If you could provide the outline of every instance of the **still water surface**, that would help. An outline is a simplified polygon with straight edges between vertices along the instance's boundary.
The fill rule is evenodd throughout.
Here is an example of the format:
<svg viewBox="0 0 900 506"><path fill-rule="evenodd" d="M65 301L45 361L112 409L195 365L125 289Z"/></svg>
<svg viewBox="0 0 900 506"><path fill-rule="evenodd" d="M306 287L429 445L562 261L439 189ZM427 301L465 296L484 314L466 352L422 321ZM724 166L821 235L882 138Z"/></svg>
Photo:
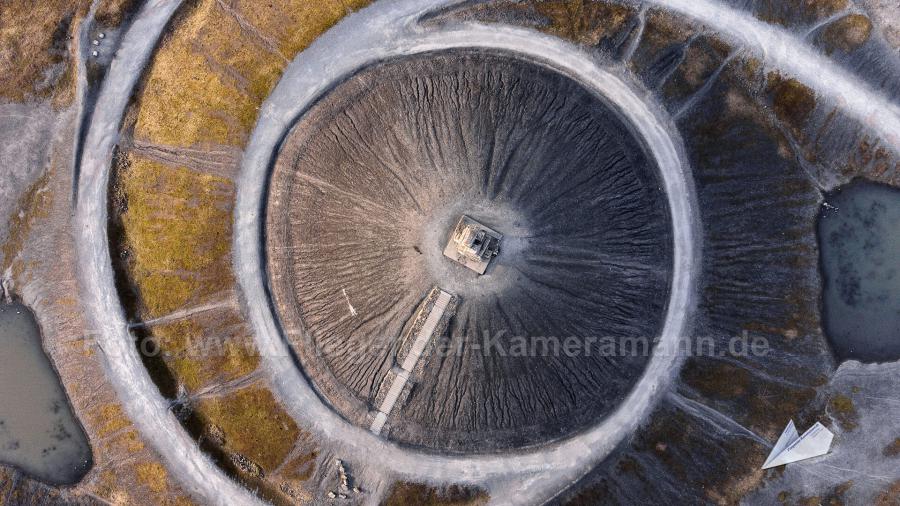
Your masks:
<svg viewBox="0 0 900 506"><path fill-rule="evenodd" d="M40 331L32 312L22 304L6 304L0 303L0 463L14 466L37 479L52 484L69 484L77 482L91 467L91 454L87 439L80 425L74 416L56 373L42 348Z"/></svg>

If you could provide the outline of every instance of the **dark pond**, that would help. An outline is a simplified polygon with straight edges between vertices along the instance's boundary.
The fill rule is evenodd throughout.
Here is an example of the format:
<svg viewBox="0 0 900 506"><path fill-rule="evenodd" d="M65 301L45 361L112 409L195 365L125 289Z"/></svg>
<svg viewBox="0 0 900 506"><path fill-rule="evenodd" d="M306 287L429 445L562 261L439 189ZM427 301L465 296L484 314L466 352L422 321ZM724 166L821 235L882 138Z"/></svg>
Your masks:
<svg viewBox="0 0 900 506"><path fill-rule="evenodd" d="M70 484L79 481L91 466L91 453L86 436L73 414L56 372L42 349L40 331L32 312L22 304L0 304L0 399L0 463L11 465L40 480L52 484Z"/></svg>
<svg viewBox="0 0 900 506"><path fill-rule="evenodd" d="M827 195L821 212L818 226L822 272L824 277L823 314L825 331L838 358L872 362L885 362L900 359L900 190L884 185L863 181L855 181Z"/></svg>

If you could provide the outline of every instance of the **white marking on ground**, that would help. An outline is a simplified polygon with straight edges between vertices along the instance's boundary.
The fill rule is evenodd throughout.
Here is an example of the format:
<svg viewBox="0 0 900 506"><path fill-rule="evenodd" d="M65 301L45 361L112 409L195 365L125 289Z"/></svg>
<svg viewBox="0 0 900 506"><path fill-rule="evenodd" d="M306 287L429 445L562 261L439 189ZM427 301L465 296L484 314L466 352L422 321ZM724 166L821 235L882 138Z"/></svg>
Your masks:
<svg viewBox="0 0 900 506"><path fill-rule="evenodd" d="M398 398L409 378L409 371L402 370L398 372L387 393L370 428L373 433L379 435L387 419L394 407Z"/></svg>
<svg viewBox="0 0 900 506"><path fill-rule="evenodd" d="M354 307L351 303L348 295L346 291L346 289L342 288L342 292L344 297L345 297L347 304L351 314L351 316L356 317L358 314L357 310Z"/></svg>

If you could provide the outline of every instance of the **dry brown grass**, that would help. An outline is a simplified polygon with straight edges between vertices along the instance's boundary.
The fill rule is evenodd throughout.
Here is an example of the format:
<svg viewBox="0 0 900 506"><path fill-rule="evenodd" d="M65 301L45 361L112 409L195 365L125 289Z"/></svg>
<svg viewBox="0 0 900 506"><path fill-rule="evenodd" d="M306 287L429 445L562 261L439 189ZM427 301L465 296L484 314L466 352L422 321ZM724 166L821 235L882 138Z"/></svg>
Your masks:
<svg viewBox="0 0 900 506"><path fill-rule="evenodd" d="M199 173L180 167L171 167L139 157L130 157L118 173L118 190L124 194L126 208L121 217L125 248L128 253L128 277L137 294L145 319L162 316L212 300L227 298L234 283L231 265L231 210L234 194L233 183L223 178ZM192 391L220 380L226 381L245 376L257 368L259 358L247 339L235 339L233 333L242 326L239 316L229 309L212 317L200 313L175 322L151 326L149 331L162 352L166 364L178 382Z"/></svg>
<svg viewBox="0 0 900 506"><path fill-rule="evenodd" d="M221 397L202 400L197 407L197 413L208 423L220 427L224 433L224 445L227 451L241 454L260 466L267 473L272 472L285 460L300 435L300 431L292 419L277 402L270 391L262 387L254 386Z"/></svg>
<svg viewBox="0 0 900 506"><path fill-rule="evenodd" d="M98 25L103 26L116 26L122 23L127 16L138 8L141 3L139 0L104 0L100 2L95 13L95 19Z"/></svg>
<svg viewBox="0 0 900 506"><path fill-rule="evenodd" d="M535 9L550 20L550 24L546 32L582 45L596 45L602 40L622 30L626 23L636 12L633 7L594 0L545 0L534 3Z"/></svg>
<svg viewBox="0 0 900 506"><path fill-rule="evenodd" d="M86 14L89 0L49 0L38 2L23 0L3 0L0 4L0 56L0 98L18 102L31 98L44 98L58 94L64 102L68 102L74 82L74 70L68 44L74 35L78 20Z"/></svg>
<svg viewBox="0 0 900 506"><path fill-rule="evenodd" d="M275 41L281 54L290 59L310 44L321 34L336 23L349 12L359 9L369 4L371 0L318 0L313 2L306 0L287 0L280 2L259 2L252 0L225 0L236 11L263 34Z"/></svg>
<svg viewBox="0 0 900 506"><path fill-rule="evenodd" d="M894 439L894 441L883 449L883 455L887 457L900 457L900 437Z"/></svg>
<svg viewBox="0 0 900 506"><path fill-rule="evenodd" d="M164 40L152 64L140 102L135 132L136 137L160 144L179 146L203 144L243 145L256 121L259 107L276 83L289 60L348 12L348 7L339 1L248 3L223 0L202 0L191 11L182 14L172 33Z"/></svg>
<svg viewBox="0 0 900 506"><path fill-rule="evenodd" d="M849 396L841 394L836 394L829 400L828 407L828 411L837 421L843 430L848 431L855 430L858 426L859 416L853 401Z"/></svg>
<svg viewBox="0 0 900 506"><path fill-rule="evenodd" d="M168 487L168 474L164 467L158 463L155 462L139 463L136 468L137 475L140 481L152 491L158 494L166 491Z"/></svg>
<svg viewBox="0 0 900 506"><path fill-rule="evenodd" d="M822 33L822 41L825 47L826 53L830 54L837 50L845 52L851 52L864 44L870 37L873 27L872 23L866 16L858 14L851 14L832 23L825 28Z"/></svg>
<svg viewBox="0 0 900 506"><path fill-rule="evenodd" d="M132 158L130 163L118 177L127 200L127 210L122 217L125 240L130 256L130 273L148 318L162 316L229 289L233 282L230 263L231 235L231 208L234 192L233 183L223 178L194 172L184 168L172 168L143 158Z"/></svg>
<svg viewBox="0 0 900 506"><path fill-rule="evenodd" d="M804 23L811 23L828 17L848 6L848 0L763 0L754 7L760 20L789 27L792 18Z"/></svg>
<svg viewBox="0 0 900 506"><path fill-rule="evenodd" d="M0 248L0 262L0 272L5 272L10 267L14 278L19 278L23 269L23 265L18 259L19 252L23 249L36 221L48 217L52 203L53 195L48 186L51 174L47 172L35 181L20 198L17 206L8 222L8 235L5 243Z"/></svg>
<svg viewBox="0 0 900 506"><path fill-rule="evenodd" d="M425 484L406 482L398 482L393 485L388 497L383 504L387 506L473 506L487 504L490 497L484 490L455 485L439 488L432 487Z"/></svg>
<svg viewBox="0 0 900 506"><path fill-rule="evenodd" d="M286 62L242 32L240 25L213 0L204 0L190 12L185 14L172 33L165 38L146 77L146 85L140 101L135 130L135 137L160 144L178 146L189 146L203 143L237 145L244 143L257 115L257 108L279 76Z"/></svg>
<svg viewBox="0 0 900 506"><path fill-rule="evenodd" d="M874 506L896 506L900 505L900 479L894 481L875 497Z"/></svg>
<svg viewBox="0 0 900 506"><path fill-rule="evenodd" d="M767 89L772 95L774 111L778 119L786 123L797 134L802 131L816 106L816 97L814 92L808 87L796 79L786 79L776 72L771 72L768 76Z"/></svg>
<svg viewBox="0 0 900 506"><path fill-rule="evenodd" d="M224 317L216 315L215 322L203 321L193 318L152 327L151 331L165 357L165 361L179 383L183 384L190 392L219 381L228 381L240 378L249 374L257 368L259 361L259 356L249 339L239 340L229 336L228 327L240 325L240 316L230 310Z"/></svg>

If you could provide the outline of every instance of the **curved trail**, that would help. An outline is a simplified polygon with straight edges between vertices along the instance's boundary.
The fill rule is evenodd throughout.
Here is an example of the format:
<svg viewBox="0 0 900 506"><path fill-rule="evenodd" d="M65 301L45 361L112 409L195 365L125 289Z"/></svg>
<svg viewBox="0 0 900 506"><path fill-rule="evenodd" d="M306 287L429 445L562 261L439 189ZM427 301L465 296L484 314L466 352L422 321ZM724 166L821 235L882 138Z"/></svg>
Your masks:
<svg viewBox="0 0 900 506"><path fill-rule="evenodd" d="M424 28L414 25L419 16L446 3L438 1L403 0L380 2L349 17L320 38L293 61L264 105L242 162L235 216L234 268L248 305L247 309L264 364L287 411L319 435L333 441L340 453L408 479L439 482L449 479L471 483L494 484L515 477L518 486L515 500L548 498L582 475L607 454L642 421L678 370L678 346L693 305L692 275L696 268L696 250L699 239L694 213L695 199L680 142L670 135L677 130L662 110L649 103L615 75L597 66L589 55L569 43L525 29L478 25ZM266 289L261 216L269 167L281 138L298 116L335 82L363 67L383 59L454 48L481 48L501 51L542 64L574 79L607 102L632 125L659 167L672 214L674 247L671 295L659 344L643 376L618 409L603 422L577 436L536 450L460 457L421 453L400 447L344 420L322 402L295 363L270 308Z"/></svg>
<svg viewBox="0 0 900 506"><path fill-rule="evenodd" d="M733 9L712 0L649 0L652 4L676 12L715 29L737 44L754 52L765 61L795 77L821 95L829 98L844 111L874 131L896 150L900 151L900 106L851 73L837 65L802 39L784 29L763 22L744 11Z"/></svg>
<svg viewBox="0 0 900 506"><path fill-rule="evenodd" d="M172 476L178 479L187 491L204 499L211 504L262 504L253 494L225 476L201 450L176 419L145 369L131 335L115 287L107 239L107 189L112 153L117 141L122 118L130 96L168 20L180 4L180 0L153 0L146 3L123 39L103 84L85 142L79 181L79 196L75 212L75 221L78 232L77 249L80 262L79 274L84 305L96 330L97 342L104 356L107 373L129 418L164 460Z"/></svg>

